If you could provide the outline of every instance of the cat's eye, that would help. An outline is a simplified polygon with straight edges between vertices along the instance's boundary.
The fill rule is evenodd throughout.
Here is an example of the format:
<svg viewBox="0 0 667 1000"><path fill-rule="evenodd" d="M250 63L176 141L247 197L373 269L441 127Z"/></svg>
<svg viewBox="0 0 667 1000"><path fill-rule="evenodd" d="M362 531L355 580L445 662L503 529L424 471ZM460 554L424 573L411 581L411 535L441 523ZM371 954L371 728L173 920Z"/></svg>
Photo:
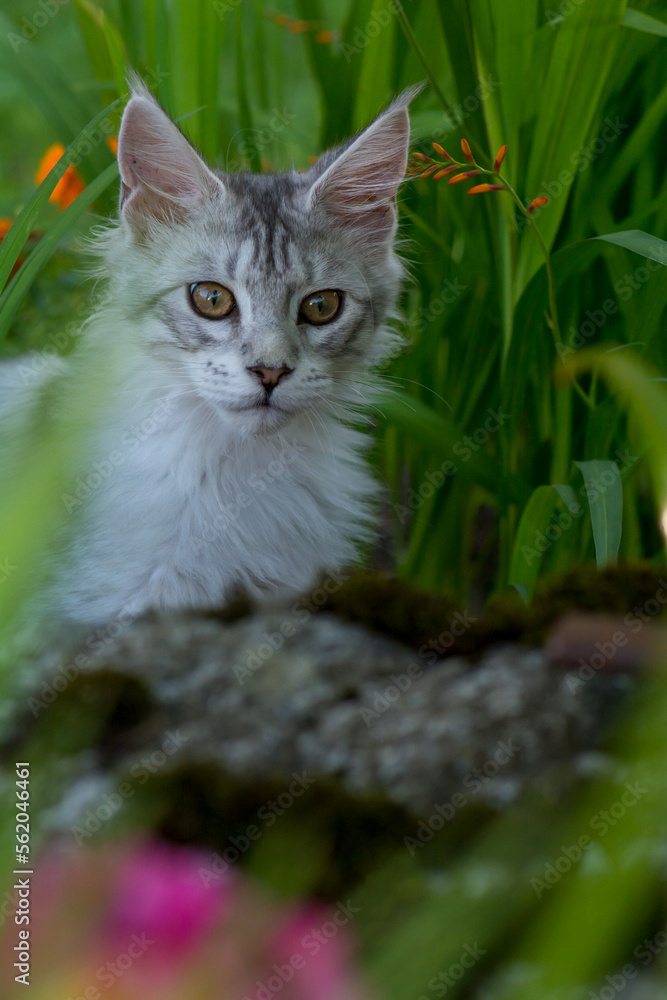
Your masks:
<svg viewBox="0 0 667 1000"><path fill-rule="evenodd" d="M189 293L191 302L196 312L207 318L214 319L220 319L229 315L235 307L236 303L231 291L220 284L211 280L190 284Z"/></svg>
<svg viewBox="0 0 667 1000"><path fill-rule="evenodd" d="M337 316L341 309L343 297L341 292L334 290L322 290L307 295L302 301L299 308L299 319L313 325L320 325L330 322Z"/></svg>

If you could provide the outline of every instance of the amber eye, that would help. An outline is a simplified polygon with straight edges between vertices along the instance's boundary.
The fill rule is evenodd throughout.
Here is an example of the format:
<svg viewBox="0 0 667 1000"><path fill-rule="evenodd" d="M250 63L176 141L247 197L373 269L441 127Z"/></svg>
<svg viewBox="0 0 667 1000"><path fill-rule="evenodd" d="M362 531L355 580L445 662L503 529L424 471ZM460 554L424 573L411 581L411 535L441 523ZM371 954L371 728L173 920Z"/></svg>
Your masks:
<svg viewBox="0 0 667 1000"><path fill-rule="evenodd" d="M322 290L310 294L302 300L299 310L299 318L309 324L320 325L332 321L339 313L342 303L342 293L334 290Z"/></svg>
<svg viewBox="0 0 667 1000"><path fill-rule="evenodd" d="M236 305L234 297L228 289L216 282L207 281L190 284L189 292L190 299L195 311L206 318L215 319L220 319L229 315Z"/></svg>

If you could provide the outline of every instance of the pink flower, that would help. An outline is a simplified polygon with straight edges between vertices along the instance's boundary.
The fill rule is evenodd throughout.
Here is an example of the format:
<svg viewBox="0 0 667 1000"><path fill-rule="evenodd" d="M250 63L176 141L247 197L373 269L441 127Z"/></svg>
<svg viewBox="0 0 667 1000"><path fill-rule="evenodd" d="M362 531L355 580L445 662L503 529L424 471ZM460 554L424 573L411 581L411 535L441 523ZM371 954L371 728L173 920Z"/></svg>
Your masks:
<svg viewBox="0 0 667 1000"><path fill-rule="evenodd" d="M155 947L175 961L180 960L225 918L230 907L233 880L229 874L221 875L213 881L201 879L200 869L210 870L210 856L190 848L155 842L142 845L123 861L117 876L117 884L109 920L109 933L121 943L138 930L157 943Z"/></svg>

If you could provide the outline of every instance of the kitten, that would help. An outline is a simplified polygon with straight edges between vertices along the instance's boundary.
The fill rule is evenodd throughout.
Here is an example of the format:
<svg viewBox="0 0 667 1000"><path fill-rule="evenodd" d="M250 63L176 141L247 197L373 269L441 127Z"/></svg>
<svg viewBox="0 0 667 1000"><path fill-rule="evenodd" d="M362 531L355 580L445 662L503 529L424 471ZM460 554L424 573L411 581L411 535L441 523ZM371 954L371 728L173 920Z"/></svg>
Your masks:
<svg viewBox="0 0 667 1000"><path fill-rule="evenodd" d="M396 228L396 192L406 170L409 135L408 105L418 88L406 92L359 135L325 154L306 172L230 175L211 170L145 88L136 83L123 116L117 149L121 184L120 221L97 235L108 288L98 313L87 323L74 359L55 363L52 379L65 384L81 366L107 373L109 387L92 419L91 451L62 503L77 515L52 602L58 615L85 622L108 620L154 607L162 609L219 605L240 587L254 597L303 593L323 571L335 571L358 558L359 546L371 539L378 486L364 459L370 437L351 423L353 407L368 398L365 373L397 351L401 341L387 326L394 313L404 271L393 247ZM12 381L8 364L1 382Z"/></svg>

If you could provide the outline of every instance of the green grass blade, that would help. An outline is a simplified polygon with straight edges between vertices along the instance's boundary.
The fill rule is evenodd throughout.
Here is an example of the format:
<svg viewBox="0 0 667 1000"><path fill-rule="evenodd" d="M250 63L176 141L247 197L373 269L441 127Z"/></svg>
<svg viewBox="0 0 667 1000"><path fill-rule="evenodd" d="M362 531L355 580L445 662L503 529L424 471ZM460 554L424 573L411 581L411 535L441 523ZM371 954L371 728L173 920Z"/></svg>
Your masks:
<svg viewBox="0 0 667 1000"><path fill-rule="evenodd" d="M621 23L624 27L628 27L652 34L667 37L667 24L652 17L642 12L629 8L624 13Z"/></svg>
<svg viewBox="0 0 667 1000"><path fill-rule="evenodd" d="M522 514L516 534L509 573L509 583L517 589L527 603L531 600L541 563L543 553L550 545L547 532L559 495L553 486L542 485L537 487L532 494Z"/></svg>
<svg viewBox="0 0 667 1000"><path fill-rule="evenodd" d="M56 250L60 241L97 198L114 182L118 175L118 168L115 161L80 194L74 202L65 210L57 221L40 241L26 262L21 267L0 297L0 342L4 339L27 291L45 264Z"/></svg>
<svg viewBox="0 0 667 1000"><path fill-rule="evenodd" d="M596 237L600 239L617 245L667 266L667 242L657 237L639 230L628 230Z"/></svg>
<svg viewBox="0 0 667 1000"><path fill-rule="evenodd" d="M622 531L623 495L620 472L615 462L608 460L595 460L574 463L580 470L584 479L585 491L589 504L596 553L597 567L601 568L617 561Z"/></svg>
<svg viewBox="0 0 667 1000"><path fill-rule="evenodd" d="M89 136L97 129L120 103L120 98L108 106L91 120L79 134L34 193L0 244L0 291L4 288L12 269L18 258L36 222L47 203L51 194L67 168L72 162L80 157L83 144L90 142Z"/></svg>

